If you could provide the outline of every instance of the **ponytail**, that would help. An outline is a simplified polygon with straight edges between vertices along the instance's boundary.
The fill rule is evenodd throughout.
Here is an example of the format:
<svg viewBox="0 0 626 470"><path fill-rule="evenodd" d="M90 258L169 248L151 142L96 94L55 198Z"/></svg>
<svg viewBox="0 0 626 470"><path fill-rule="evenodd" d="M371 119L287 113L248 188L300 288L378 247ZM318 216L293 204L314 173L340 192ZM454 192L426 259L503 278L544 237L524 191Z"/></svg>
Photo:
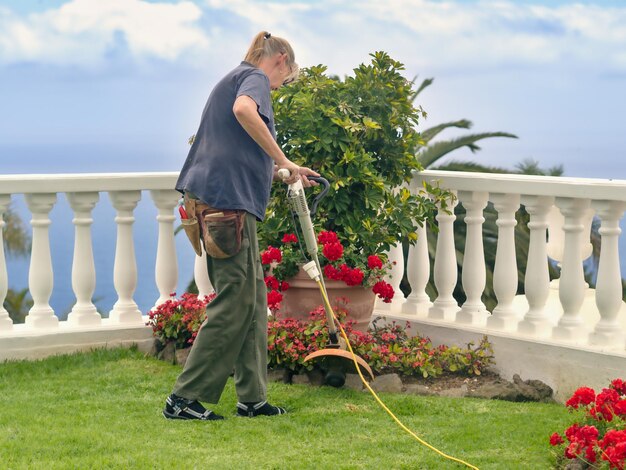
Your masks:
<svg viewBox="0 0 626 470"><path fill-rule="evenodd" d="M295 61L295 55L291 46L285 39L277 37L266 31L261 31L255 36L245 57L244 60L256 66L258 66L263 58L273 56L278 53L287 54L287 66L289 66L292 72L291 75L297 76L298 71L298 67Z"/></svg>

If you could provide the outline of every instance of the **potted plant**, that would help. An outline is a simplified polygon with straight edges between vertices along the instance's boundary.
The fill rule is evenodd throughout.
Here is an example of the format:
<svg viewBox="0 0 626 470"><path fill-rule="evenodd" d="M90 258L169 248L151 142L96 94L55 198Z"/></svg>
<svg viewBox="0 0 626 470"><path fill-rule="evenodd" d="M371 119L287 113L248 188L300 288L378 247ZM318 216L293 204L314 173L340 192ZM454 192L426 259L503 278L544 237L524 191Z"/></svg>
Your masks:
<svg viewBox="0 0 626 470"><path fill-rule="evenodd" d="M413 87L413 82L402 76L403 65L382 52L375 52L370 64L362 64L354 69L354 75L341 79L326 75L326 67L320 65L302 70L300 81L275 91L273 96L278 142L291 160L315 169L330 182L330 191L318 208L314 221L317 233L333 232L344 249L343 256L346 264L353 269L367 262L368 256L376 256L383 263L376 276L384 276L388 267L386 252L404 238L415 242L417 227L435 216L437 203L445 208L450 193L428 185L423 194L412 193L407 187L414 171L422 169L414 153L423 142L415 128L420 117L426 116L423 110L414 106L413 98L417 92ZM260 227L259 236L262 246L277 248L285 235L293 232L284 185L274 185L273 194L264 223Z"/></svg>
<svg viewBox="0 0 626 470"><path fill-rule="evenodd" d="M351 316L356 322L355 329L366 332L373 309L376 294L383 302L390 302L394 295L394 288L383 279L389 268L389 263L376 254L368 254L361 256L350 247L344 248L335 232L323 231L317 236L318 248L318 256L325 280L325 285L331 299L348 299ZM300 267L304 259L298 244L298 237L292 233L283 235L280 247L269 246L261 255L261 260L266 270L265 282L268 289L268 306L273 312L304 319L321 301L318 287Z"/></svg>

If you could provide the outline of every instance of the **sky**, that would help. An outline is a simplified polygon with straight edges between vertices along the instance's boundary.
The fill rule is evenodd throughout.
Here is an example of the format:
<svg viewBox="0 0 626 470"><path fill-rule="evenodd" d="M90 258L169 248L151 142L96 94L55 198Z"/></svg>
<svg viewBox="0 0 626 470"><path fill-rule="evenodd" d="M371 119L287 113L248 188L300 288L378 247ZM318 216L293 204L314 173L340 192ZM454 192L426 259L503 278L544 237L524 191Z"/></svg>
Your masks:
<svg viewBox="0 0 626 470"><path fill-rule="evenodd" d="M187 139L196 131L203 106L214 83L242 59L253 36L262 29L290 40L300 66L326 64L331 74L348 75L374 51L383 50L405 65L407 78L436 79L420 96L418 103L429 113L421 128L464 118L474 122L471 132L506 131L520 138L482 140L480 152L458 151L449 157L512 168L523 159L535 159L544 167L562 164L568 176L626 179L626 133L623 116L626 105L626 1L388 0L253 1L247 0L148 1L144 0L0 0L0 173L41 173L107 171L179 171L188 150ZM468 131L448 131L441 138L455 137Z"/></svg>

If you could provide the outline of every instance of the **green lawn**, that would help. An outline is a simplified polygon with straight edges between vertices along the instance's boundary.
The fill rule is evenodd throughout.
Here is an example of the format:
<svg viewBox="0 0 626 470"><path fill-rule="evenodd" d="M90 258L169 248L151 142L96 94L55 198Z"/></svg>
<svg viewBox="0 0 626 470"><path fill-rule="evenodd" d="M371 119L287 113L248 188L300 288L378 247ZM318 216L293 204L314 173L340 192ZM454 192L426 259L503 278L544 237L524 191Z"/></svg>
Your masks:
<svg viewBox="0 0 626 470"><path fill-rule="evenodd" d="M234 417L236 400L232 380L228 383L222 402L213 409L227 418L220 422L166 421L161 414L162 405L180 369L130 350L118 349L66 356L59 356L36 362L12 362L0 364L0 468L19 469L163 468L260 469L280 468L403 469L432 469L465 468L461 465L445 460L407 435L381 410L368 393L299 385L269 384L271 402L287 407L289 414L281 417L247 419ZM568 423L568 414L563 406L550 404L521 404L496 401L381 394L382 398L405 424L426 441L445 452L483 469L548 469L553 465L547 437L553 432L564 429Z"/></svg>

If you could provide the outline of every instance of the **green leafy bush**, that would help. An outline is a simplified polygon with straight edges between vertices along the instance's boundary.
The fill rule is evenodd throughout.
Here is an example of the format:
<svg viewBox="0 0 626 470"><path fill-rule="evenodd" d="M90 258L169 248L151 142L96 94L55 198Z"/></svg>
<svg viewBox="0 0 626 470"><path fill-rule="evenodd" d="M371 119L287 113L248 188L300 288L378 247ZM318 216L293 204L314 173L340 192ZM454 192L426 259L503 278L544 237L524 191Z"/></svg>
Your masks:
<svg viewBox="0 0 626 470"><path fill-rule="evenodd" d="M330 192L321 204L315 218L316 231L334 231L345 246L350 246L355 253L381 254L406 236L415 241L417 225L434 216L436 203L447 199L452 195L437 188L428 188L432 198L412 193L402 186L411 180L412 171L422 169L414 154L421 141L415 127L423 112L413 106L414 84L402 76L403 65L382 52L375 52L370 64L362 64L354 70L354 75L343 80L326 75L326 67L321 65L302 70L300 81L275 91L273 96L278 142L290 159L314 169L331 182ZM260 234L261 246L276 245L283 235L291 231L284 185L274 185L274 193Z"/></svg>

